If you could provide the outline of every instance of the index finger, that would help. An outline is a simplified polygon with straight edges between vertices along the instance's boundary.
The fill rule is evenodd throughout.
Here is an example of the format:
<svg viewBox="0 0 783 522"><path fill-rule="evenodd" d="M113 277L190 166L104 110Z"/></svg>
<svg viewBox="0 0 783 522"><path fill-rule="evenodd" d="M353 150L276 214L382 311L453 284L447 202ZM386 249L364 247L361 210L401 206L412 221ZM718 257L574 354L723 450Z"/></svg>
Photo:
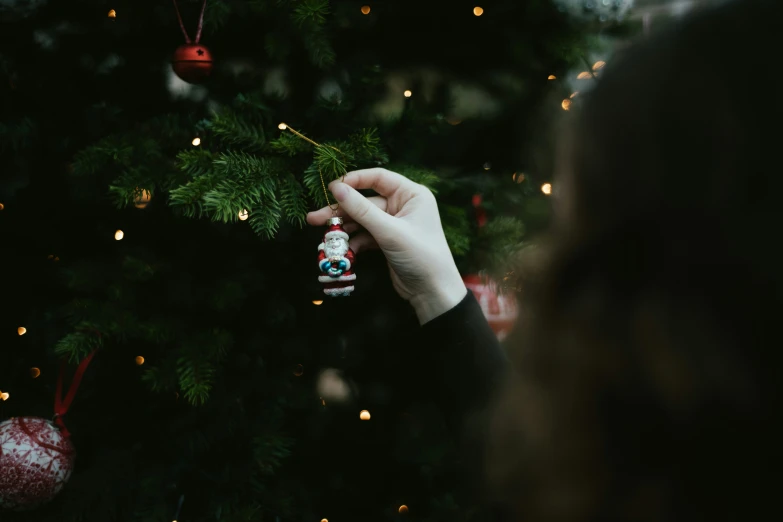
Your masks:
<svg viewBox="0 0 783 522"><path fill-rule="evenodd" d="M397 173L381 168L371 168L350 172L338 181L342 181L357 190L370 189L385 197L389 197L399 190L404 190L415 192L420 188L420 185Z"/></svg>

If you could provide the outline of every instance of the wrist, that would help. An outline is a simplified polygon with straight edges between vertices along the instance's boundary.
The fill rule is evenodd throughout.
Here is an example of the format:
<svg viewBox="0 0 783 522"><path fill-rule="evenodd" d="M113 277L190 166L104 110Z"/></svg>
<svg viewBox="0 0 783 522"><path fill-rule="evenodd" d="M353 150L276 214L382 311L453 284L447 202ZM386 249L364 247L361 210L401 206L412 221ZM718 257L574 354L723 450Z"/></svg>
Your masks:
<svg viewBox="0 0 783 522"><path fill-rule="evenodd" d="M450 310L456 306L464 299L467 294L467 289L455 266L450 272L447 277L440 278L432 287L429 291L413 296L410 301L419 320L421 326Z"/></svg>

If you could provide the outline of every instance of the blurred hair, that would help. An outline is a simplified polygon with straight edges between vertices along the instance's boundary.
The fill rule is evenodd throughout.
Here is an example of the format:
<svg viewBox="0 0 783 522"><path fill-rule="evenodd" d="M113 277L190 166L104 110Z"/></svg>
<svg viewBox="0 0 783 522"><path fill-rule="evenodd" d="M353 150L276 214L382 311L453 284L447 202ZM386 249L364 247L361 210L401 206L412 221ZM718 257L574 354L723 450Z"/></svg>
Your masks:
<svg viewBox="0 0 783 522"><path fill-rule="evenodd" d="M746 0L699 12L616 56L575 114L563 169L554 183L560 200L552 230L537 252L534 269L522 283L522 314L510 350L516 376L495 407L488 470L492 490L513 505L518 521L608 521L747 520L776 513L781 459L781 351L783 247L778 244L783 221L783 174L780 164L782 114L778 81L782 1Z"/></svg>

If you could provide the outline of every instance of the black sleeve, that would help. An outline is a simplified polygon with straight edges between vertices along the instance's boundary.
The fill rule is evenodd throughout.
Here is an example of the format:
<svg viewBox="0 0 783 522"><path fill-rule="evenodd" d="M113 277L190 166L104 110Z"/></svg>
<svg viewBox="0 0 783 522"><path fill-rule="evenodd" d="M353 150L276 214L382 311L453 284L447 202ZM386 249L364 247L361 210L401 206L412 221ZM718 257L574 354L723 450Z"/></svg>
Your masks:
<svg viewBox="0 0 783 522"><path fill-rule="evenodd" d="M465 421L475 412L484 410L503 381L509 366L505 355L495 334L490 327L473 293L468 291L466 297L455 307L424 325L422 329L424 345L435 356L433 372L437 377L438 385L436 389L437 398L451 426L459 429L464 428Z"/></svg>
<svg viewBox="0 0 783 522"><path fill-rule="evenodd" d="M498 340L488 323L474 295L469 290L467 296L457 306L423 326L421 334L432 359L431 382L434 386L435 398L446 417L446 421L459 443L457 468L463 499L471 498L485 509L491 520L499 522L511 520L509 513L504 506L492 501L486 489L483 459L489 425L489 414L495 394L499 391L509 372L510 366Z"/></svg>

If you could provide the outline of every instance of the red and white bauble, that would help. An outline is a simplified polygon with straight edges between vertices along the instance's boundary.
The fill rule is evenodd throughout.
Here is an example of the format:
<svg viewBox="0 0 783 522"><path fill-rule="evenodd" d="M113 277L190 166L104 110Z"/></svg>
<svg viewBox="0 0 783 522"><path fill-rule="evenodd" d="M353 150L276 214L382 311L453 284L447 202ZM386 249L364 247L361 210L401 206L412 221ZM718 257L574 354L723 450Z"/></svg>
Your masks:
<svg viewBox="0 0 783 522"><path fill-rule="evenodd" d="M501 342L511 331L515 323L518 311L516 301L512 295L506 295L498 293L496 284L478 275L468 275L463 277L463 281L468 289L473 292L490 326Z"/></svg>
<svg viewBox="0 0 783 522"><path fill-rule="evenodd" d="M69 439L63 435L58 427L46 419L35 417L17 417L0 423L0 508L19 511L33 509L52 500L64 486L70 477L74 465L75 451Z"/></svg>

